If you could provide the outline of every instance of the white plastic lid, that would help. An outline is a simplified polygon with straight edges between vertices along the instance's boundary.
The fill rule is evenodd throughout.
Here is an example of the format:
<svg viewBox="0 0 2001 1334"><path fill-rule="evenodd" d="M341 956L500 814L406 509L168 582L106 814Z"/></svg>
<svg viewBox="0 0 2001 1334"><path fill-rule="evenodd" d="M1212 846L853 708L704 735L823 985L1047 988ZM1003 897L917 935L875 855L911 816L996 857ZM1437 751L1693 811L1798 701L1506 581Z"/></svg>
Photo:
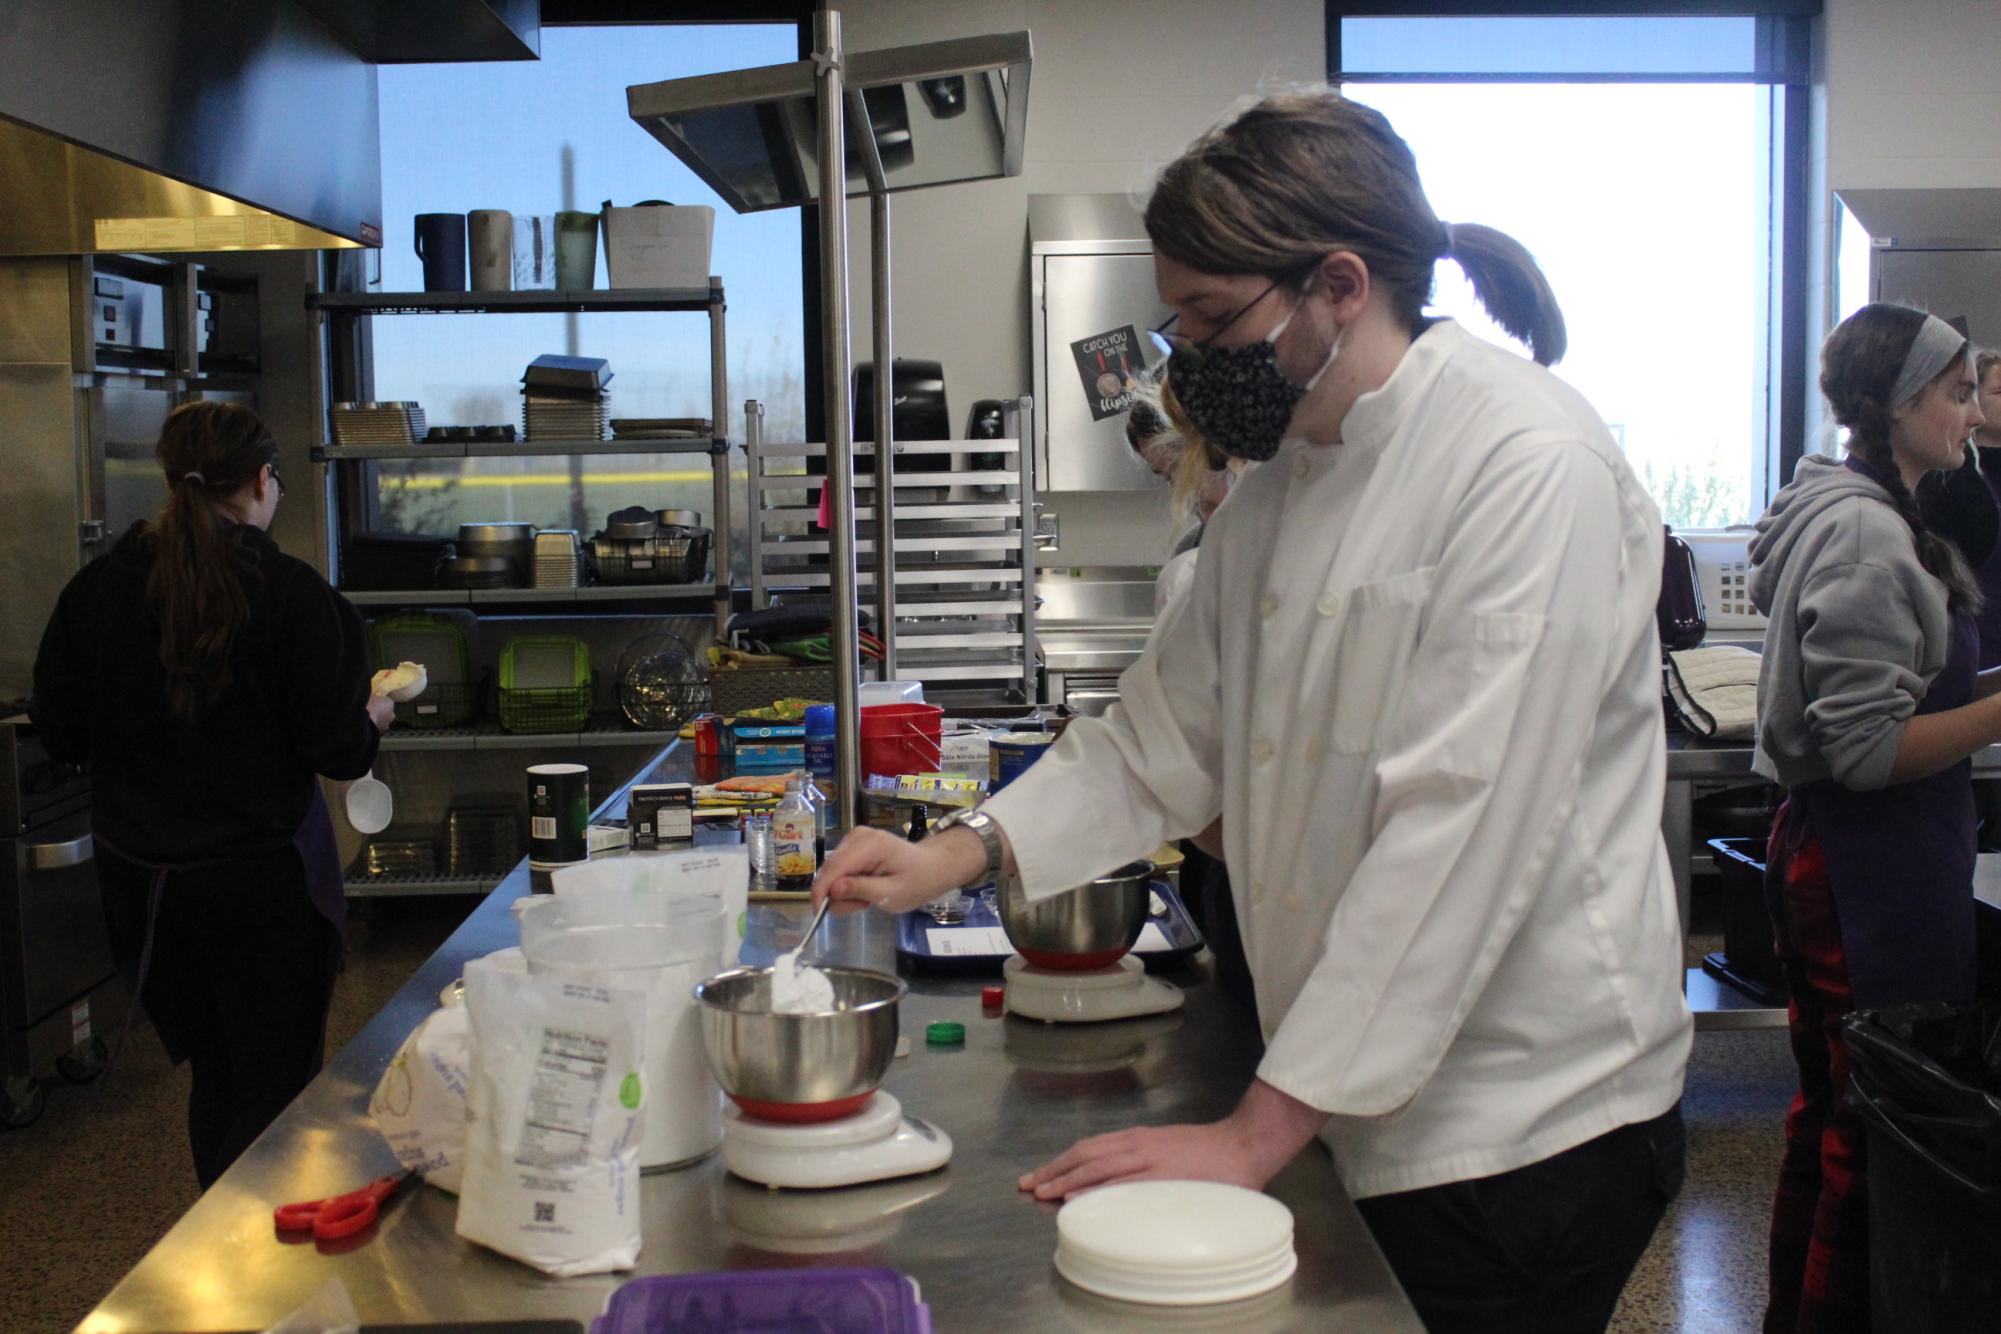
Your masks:
<svg viewBox="0 0 2001 1334"><path fill-rule="evenodd" d="M1099 1188L1068 1203L1059 1211L1056 1267L1065 1278L1085 1289L1129 1301L1182 1306L1232 1301L1263 1293L1284 1283L1296 1269L1291 1210L1277 1200L1240 1187L1199 1181L1148 1181Z"/></svg>

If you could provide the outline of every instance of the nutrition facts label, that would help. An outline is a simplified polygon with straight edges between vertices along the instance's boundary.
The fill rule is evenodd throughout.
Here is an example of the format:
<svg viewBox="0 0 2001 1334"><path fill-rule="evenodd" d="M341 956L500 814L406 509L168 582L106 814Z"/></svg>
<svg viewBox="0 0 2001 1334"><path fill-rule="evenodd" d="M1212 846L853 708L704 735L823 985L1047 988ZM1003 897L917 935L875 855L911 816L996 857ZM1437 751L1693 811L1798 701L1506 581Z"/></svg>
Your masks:
<svg viewBox="0 0 2001 1334"><path fill-rule="evenodd" d="M608 1045L602 1038L572 1030L545 1028L528 1095L525 1120L516 1161L523 1166L552 1167L575 1165L584 1161L607 1069Z"/></svg>

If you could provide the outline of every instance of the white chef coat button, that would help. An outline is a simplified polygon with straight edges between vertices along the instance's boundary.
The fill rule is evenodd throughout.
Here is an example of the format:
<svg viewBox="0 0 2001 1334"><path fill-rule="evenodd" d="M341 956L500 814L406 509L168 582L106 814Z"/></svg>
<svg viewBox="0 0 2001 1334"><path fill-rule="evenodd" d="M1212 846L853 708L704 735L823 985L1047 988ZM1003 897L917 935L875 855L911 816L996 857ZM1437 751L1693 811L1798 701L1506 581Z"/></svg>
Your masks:
<svg viewBox="0 0 2001 1334"><path fill-rule="evenodd" d="M1268 593L1264 597L1262 603L1262 613L1267 619L1277 613L1280 605L1280 601L1276 594Z"/></svg>
<svg viewBox="0 0 2001 1334"><path fill-rule="evenodd" d="M1283 902L1286 909L1290 912L1298 912L1303 906L1302 897L1296 889L1288 889L1283 896Z"/></svg>
<svg viewBox="0 0 2001 1334"><path fill-rule="evenodd" d="M1296 470L1296 476L1303 481L1311 474L1311 459L1303 452L1297 457Z"/></svg>
<svg viewBox="0 0 2001 1334"><path fill-rule="evenodd" d="M1273 757L1274 747L1268 739L1260 738L1254 742L1252 749L1252 756L1257 763L1266 763Z"/></svg>
<svg viewBox="0 0 2001 1334"><path fill-rule="evenodd" d="M1323 762L1327 753L1327 744L1324 738L1315 736L1308 741L1305 750L1306 757L1309 763L1317 766Z"/></svg>
<svg viewBox="0 0 2001 1334"><path fill-rule="evenodd" d="M1324 616L1331 617L1337 614L1340 608L1340 599L1335 593L1324 593L1317 602L1317 610Z"/></svg>

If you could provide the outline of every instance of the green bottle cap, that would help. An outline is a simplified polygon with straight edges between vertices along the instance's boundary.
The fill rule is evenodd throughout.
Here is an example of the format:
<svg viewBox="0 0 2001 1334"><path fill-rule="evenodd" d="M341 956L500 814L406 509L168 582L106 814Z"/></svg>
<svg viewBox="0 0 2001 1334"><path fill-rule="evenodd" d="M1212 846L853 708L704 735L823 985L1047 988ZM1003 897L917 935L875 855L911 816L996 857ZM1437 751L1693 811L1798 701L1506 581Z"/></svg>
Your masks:
<svg viewBox="0 0 2001 1334"><path fill-rule="evenodd" d="M965 1028L963 1024L951 1021L936 1021L927 1025L925 1034L927 1042L932 1044L947 1045L963 1043L965 1036Z"/></svg>

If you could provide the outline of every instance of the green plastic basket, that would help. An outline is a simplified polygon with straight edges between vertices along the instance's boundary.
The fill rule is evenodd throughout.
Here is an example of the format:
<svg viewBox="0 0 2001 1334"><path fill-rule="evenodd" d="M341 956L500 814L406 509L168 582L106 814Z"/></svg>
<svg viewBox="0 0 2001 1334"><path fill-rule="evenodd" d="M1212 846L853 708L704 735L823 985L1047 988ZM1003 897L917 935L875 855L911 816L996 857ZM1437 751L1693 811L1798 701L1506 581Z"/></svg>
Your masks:
<svg viewBox="0 0 2001 1334"><path fill-rule="evenodd" d="M504 648L499 665L498 711L503 728L512 733L547 733L579 731L589 722L594 693L588 645L573 636L517 636Z"/></svg>
<svg viewBox="0 0 2001 1334"><path fill-rule="evenodd" d="M374 621L368 631L377 668L393 668L406 659L425 664L429 680L426 690L412 700L395 704L397 722L418 728L461 726L476 717L479 693L471 672L467 625L472 619L469 613L457 616L424 611L402 611Z"/></svg>

